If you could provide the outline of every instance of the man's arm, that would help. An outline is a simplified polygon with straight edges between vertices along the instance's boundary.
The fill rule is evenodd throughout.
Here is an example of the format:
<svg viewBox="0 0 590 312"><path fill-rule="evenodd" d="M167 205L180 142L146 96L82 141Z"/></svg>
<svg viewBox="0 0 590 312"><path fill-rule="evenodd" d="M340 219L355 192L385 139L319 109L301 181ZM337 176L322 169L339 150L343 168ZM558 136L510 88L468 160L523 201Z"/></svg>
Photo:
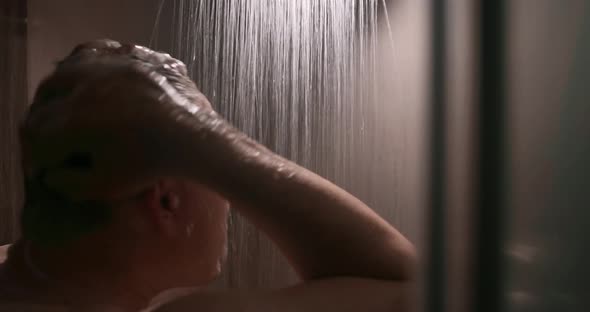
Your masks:
<svg viewBox="0 0 590 312"><path fill-rule="evenodd" d="M309 279L349 276L401 281L412 280L414 273L415 257L413 247L400 233L360 201L335 185L311 172L297 167L295 176L291 178L277 179L270 174L266 175L264 171L247 173L242 171L244 180L257 181L249 186L244 185L228 196L233 199L232 206L270 236L288 258L302 278Z"/></svg>
<svg viewBox="0 0 590 312"><path fill-rule="evenodd" d="M245 137L242 142L233 142L227 155L217 169L217 174L211 182L215 188L232 201L232 206L270 236L288 258L304 280L337 277L357 277L395 281L408 281L414 279L415 269L415 253L412 244L392 226L359 200L342 189L312 172L278 156L257 143ZM247 155L257 155L253 159Z"/></svg>
<svg viewBox="0 0 590 312"><path fill-rule="evenodd" d="M270 236L288 258L304 280L302 284L287 288L269 291L250 290L215 293L197 293L163 306L160 311L240 311L410 311L411 295L414 285L416 260L413 245L394 228L359 200L342 189L317 175L273 153L250 139L244 137L239 141L234 140L229 144L210 142L210 148L222 146L223 153L209 163L217 174L205 179L207 183L231 200L232 206ZM194 175L203 181L202 170Z"/></svg>

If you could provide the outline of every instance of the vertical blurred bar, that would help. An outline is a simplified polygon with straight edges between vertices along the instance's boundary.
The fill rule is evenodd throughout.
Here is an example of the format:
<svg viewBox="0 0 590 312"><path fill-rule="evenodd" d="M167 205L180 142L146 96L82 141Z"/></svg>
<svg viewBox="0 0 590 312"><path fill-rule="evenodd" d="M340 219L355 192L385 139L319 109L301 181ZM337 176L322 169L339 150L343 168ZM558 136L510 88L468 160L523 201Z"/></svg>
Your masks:
<svg viewBox="0 0 590 312"><path fill-rule="evenodd" d="M479 19L476 15L477 2L470 0L447 0L447 32L446 43L447 49L446 82L447 86L446 123L446 175L445 179L446 197L445 225L446 235L446 274L449 278L445 281L446 309L453 312L466 312L471 308L473 275L472 274L474 229L473 225L475 189L477 184L475 180L477 176L475 168L477 127L476 112L478 77L477 39Z"/></svg>
<svg viewBox="0 0 590 312"><path fill-rule="evenodd" d="M20 168L18 134L18 124L26 107L27 95L27 47L27 0L1 0L0 5L0 134L0 141L2 145L0 152L0 245L12 242L16 237L18 230L17 224L19 211L22 199L22 185Z"/></svg>
<svg viewBox="0 0 590 312"><path fill-rule="evenodd" d="M446 197L445 177L446 151L446 86L445 82L446 44L446 0L433 0L431 8L431 34L432 38L431 71L431 84L430 137L430 167L431 173L430 192L429 237L429 265L427 273L427 295L426 312L442 312L446 310L445 274L446 270L445 251L446 242L445 219L446 213L445 209Z"/></svg>
<svg viewBox="0 0 590 312"><path fill-rule="evenodd" d="M507 125L505 111L505 53L506 49L505 38L505 2L501 0L488 1L482 0L479 4L479 91L477 141L478 172L476 197L475 228L476 236L474 250L475 254L474 273L475 293L472 311L483 312L488 311L492 312L503 311L502 287L505 275L503 268L502 254L503 246L505 205L506 173L506 149L505 130Z"/></svg>

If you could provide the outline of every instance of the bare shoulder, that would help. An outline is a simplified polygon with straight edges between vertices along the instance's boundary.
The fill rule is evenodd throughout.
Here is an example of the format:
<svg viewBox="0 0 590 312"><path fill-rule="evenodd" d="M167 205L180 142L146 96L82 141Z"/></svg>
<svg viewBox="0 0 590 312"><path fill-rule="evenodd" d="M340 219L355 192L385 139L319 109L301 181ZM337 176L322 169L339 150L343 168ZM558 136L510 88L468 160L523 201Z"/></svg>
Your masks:
<svg viewBox="0 0 590 312"><path fill-rule="evenodd" d="M355 278L335 278L318 281L312 281L286 288L273 290L198 292L167 303L151 311L158 312L212 311L227 312L305 311L313 312L337 311L341 312L364 311L373 312L390 311L407 312L411 310L413 283L406 282L383 281Z"/></svg>

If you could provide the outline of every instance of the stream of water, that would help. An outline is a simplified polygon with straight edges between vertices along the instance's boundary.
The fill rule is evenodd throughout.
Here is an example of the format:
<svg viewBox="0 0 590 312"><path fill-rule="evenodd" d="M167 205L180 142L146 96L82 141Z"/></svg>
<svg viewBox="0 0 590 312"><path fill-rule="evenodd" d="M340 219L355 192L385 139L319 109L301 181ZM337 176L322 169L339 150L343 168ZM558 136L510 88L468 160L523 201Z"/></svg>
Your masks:
<svg viewBox="0 0 590 312"><path fill-rule="evenodd" d="M399 121L390 117L380 108L378 71L384 56L378 53L379 40L386 40L388 46L393 47L392 31L384 1L368 0L169 0L162 2L152 37L152 46L166 50L186 63L190 74L218 112L240 129L278 153L320 174L353 193L380 212L385 211L389 221L400 218L396 209L401 194L399 169L405 165L395 153L404 146L403 139L394 139L391 135L399 126ZM278 286L295 280L295 276L284 259L269 241L238 215L231 215L229 259L220 284L231 287Z"/></svg>

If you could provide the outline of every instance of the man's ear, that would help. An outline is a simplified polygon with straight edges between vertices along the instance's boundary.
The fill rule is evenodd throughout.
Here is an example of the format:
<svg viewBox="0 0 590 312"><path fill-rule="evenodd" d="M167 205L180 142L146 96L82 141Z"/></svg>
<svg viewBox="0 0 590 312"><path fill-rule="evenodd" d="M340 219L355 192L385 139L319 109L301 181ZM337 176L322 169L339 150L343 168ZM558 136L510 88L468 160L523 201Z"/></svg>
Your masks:
<svg viewBox="0 0 590 312"><path fill-rule="evenodd" d="M147 192L144 203L150 218L158 231L164 234L173 236L180 232L179 213L180 198L174 183L165 179L161 179L156 182L151 189Z"/></svg>
<svg viewBox="0 0 590 312"><path fill-rule="evenodd" d="M178 213L179 199L178 194L172 190L161 195L160 199L160 203L163 209L167 211L171 214L175 215Z"/></svg>

